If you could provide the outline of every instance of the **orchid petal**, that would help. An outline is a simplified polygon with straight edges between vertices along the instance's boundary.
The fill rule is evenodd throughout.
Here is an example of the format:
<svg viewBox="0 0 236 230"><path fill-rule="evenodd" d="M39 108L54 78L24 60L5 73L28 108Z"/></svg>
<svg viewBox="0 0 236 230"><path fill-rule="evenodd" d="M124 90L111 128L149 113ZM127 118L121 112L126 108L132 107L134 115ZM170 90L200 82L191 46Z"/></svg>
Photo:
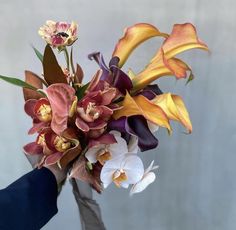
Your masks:
<svg viewBox="0 0 236 230"><path fill-rule="evenodd" d="M119 67L122 67L123 65L126 61L129 56L136 47L145 41L153 37L158 36L166 37L169 35L160 32L158 29L151 25L146 23L140 23L125 29L125 31L124 35L118 42L112 55L113 57L116 56L120 59L119 63Z"/></svg>
<svg viewBox="0 0 236 230"><path fill-rule="evenodd" d="M115 137L114 138L114 133L112 132L105 134L96 139L90 139L88 147L91 148L102 144L107 145L113 144L118 142L117 141Z"/></svg>
<svg viewBox="0 0 236 230"><path fill-rule="evenodd" d="M166 94L159 95L155 97L152 101L154 103L160 107L161 107L168 117L170 119L177 121L179 121L188 131L190 134L192 131L192 126L190 118L187 110L183 101L181 97L176 95L172 95L169 93L164 93Z"/></svg>
<svg viewBox="0 0 236 230"><path fill-rule="evenodd" d="M29 135L35 134L35 133L40 131L44 128L49 126L50 125L49 122L42 122L38 120L34 119L33 123L33 127L31 128L30 129L28 132Z"/></svg>
<svg viewBox="0 0 236 230"><path fill-rule="evenodd" d="M130 140L129 141L128 148L128 152L131 153L137 153L139 149L138 146L138 137L136 136L131 136Z"/></svg>
<svg viewBox="0 0 236 230"><path fill-rule="evenodd" d="M95 74L89 84L88 89L87 87L86 92L92 91L95 90L95 89L101 78L102 74L102 72L103 72L100 68Z"/></svg>
<svg viewBox="0 0 236 230"><path fill-rule="evenodd" d="M24 153L25 151L25 154L31 155L35 155L42 154L43 153L43 149L41 145L39 145L35 142L32 142L28 144L23 147Z"/></svg>
<svg viewBox="0 0 236 230"><path fill-rule="evenodd" d="M70 140L74 142L74 147L71 148L64 152L63 155L58 162L58 166L63 169L71 162L81 153L82 149L80 144L78 140Z"/></svg>
<svg viewBox="0 0 236 230"><path fill-rule="evenodd" d="M88 160L88 161L92 163L96 163L97 161L97 154L100 149L103 149L101 148L105 146L103 145L99 145L101 146L96 146L88 149L88 150L85 155L85 156Z"/></svg>
<svg viewBox="0 0 236 230"><path fill-rule="evenodd" d="M151 122L147 121L148 126L149 130L153 133L157 132L159 128L159 126Z"/></svg>
<svg viewBox="0 0 236 230"><path fill-rule="evenodd" d="M118 119L123 116L129 117L130 116L137 115L141 115L145 117L148 120L158 125L167 128L171 132L171 128L169 124L169 121L166 115L162 109L162 108L145 98L144 96L140 95L133 97L130 96L128 92L127 93L121 105L123 107L119 110L115 111L113 115L114 119Z"/></svg>
<svg viewBox="0 0 236 230"><path fill-rule="evenodd" d="M71 106L74 100L75 94L75 90L70 86L66 84L61 83L57 83L50 86L46 89L47 94L52 110L52 119L51 126L54 132L59 135L67 128L67 122Z"/></svg>
<svg viewBox="0 0 236 230"><path fill-rule="evenodd" d="M37 102L37 100L35 99L30 99L26 101L24 107L24 109L27 114L28 115L32 118L36 118L35 111L34 113L34 108Z"/></svg>
<svg viewBox="0 0 236 230"><path fill-rule="evenodd" d="M130 155L126 155L128 156L123 160L122 165L123 170L126 172L128 178L127 179L125 182L126 183L133 184L138 182L142 177L144 173L144 169L143 164L140 158L136 155L132 155L134 154Z"/></svg>
<svg viewBox="0 0 236 230"><path fill-rule="evenodd" d="M89 130L89 125L88 127L87 123L85 123L78 115L75 122L75 123L78 129L82 130L84 132L88 132Z"/></svg>
<svg viewBox="0 0 236 230"><path fill-rule="evenodd" d="M63 154L64 153L59 152L55 152L57 153L54 153L46 157L44 164L45 165L47 166L55 164L59 161Z"/></svg>
<svg viewBox="0 0 236 230"><path fill-rule="evenodd" d="M117 157L121 156L127 153L128 153L127 143L126 142L122 137L118 136L115 135L115 136L117 143L111 144L109 147L109 151L110 151L112 155L112 159L116 158Z"/></svg>
<svg viewBox="0 0 236 230"><path fill-rule="evenodd" d="M147 188L147 186L155 181L156 177L155 173L151 172L148 173L144 176L142 180L137 183L133 185L130 191L130 195L132 196L133 194L141 192L145 189Z"/></svg>

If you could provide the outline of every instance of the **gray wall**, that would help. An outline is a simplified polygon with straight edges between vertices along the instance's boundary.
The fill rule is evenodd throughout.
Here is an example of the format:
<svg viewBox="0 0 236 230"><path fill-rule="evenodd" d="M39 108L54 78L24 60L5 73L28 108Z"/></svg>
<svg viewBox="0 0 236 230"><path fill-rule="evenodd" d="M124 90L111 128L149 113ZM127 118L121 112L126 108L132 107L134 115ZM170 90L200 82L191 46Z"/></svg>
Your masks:
<svg viewBox="0 0 236 230"><path fill-rule="evenodd" d="M151 230L236 230L236 183L235 178L236 168L235 164L236 160L235 146L236 136L236 111L235 107L236 85L236 44L235 40L236 32L236 3L232 0L217 1L211 0L206 1L200 0L140 0L94 1L90 0L50 1L43 0L39 1L12 1L0 0L0 73L8 75L23 77L23 70L28 69L41 73L41 67L39 61L35 58L30 46L31 42L42 51L44 44L37 34L37 30L47 19L60 20L74 20L78 22L80 27L79 41L76 47L76 57L83 67L88 80L96 69L96 65L86 59L86 54L100 49L108 60L117 40L125 27L141 21L152 23L163 31L170 32L174 23L192 22L197 26L199 35L209 46L212 52L211 56L201 51L195 51L182 55L193 68L196 78L194 82L185 87L185 81L176 82L174 78L166 78L158 81L163 90L182 95L190 112L194 129L192 136L183 134L183 128L179 125L174 125L174 133L170 138L164 130L160 130L157 135L160 141L160 146L155 150L141 155L147 164L153 157L160 166L157 181L142 193L130 198L127 191L110 187L101 195L94 194L101 206L105 223L109 230L133 229L140 230L146 229ZM23 101L20 89L2 82L0 82L0 144L1 148L0 159L0 187L2 188L30 170L30 166L21 151L21 146L33 139L27 135L27 130L30 126L30 121L23 112ZM59 229L80 229L77 210L71 192L70 184L67 184L58 200L59 212L43 230ZM147 62L154 52L153 48L160 44L159 39L154 39L138 49L125 67L134 66L136 71Z"/></svg>

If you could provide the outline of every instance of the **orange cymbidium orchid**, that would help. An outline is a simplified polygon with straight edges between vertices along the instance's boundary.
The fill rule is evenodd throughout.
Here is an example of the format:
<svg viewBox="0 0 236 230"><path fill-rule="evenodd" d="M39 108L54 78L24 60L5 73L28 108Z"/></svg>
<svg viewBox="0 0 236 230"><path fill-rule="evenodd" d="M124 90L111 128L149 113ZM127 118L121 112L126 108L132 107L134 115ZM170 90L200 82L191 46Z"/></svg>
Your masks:
<svg viewBox="0 0 236 230"><path fill-rule="evenodd" d="M151 37L160 36L167 37L158 51L151 60L149 64L140 73L136 74L130 72L130 76L132 81L134 90L138 90L143 88L155 80L163 76L170 75L174 75L177 79L181 78L185 78L187 75L187 71L191 71L190 67L186 63L179 59L175 58L176 55L185 51L196 48L206 50L208 50L208 46L198 39L195 27L191 23L179 24L174 25L173 29L170 35L165 34L160 32L151 25L145 23L145 26L141 23L127 29L125 34L123 38L119 40L119 41L112 55L120 58L119 66L122 66L127 59L130 54L137 46Z"/></svg>
<svg viewBox="0 0 236 230"><path fill-rule="evenodd" d="M190 134L192 131L192 127L188 112L181 98L176 95L172 95L169 93L157 95L154 99L150 100L145 97L141 95L136 96L132 97L127 93L121 105L121 109L117 110L113 115L113 119L118 119L123 116L129 117L135 115L141 115L145 117L149 121L159 126L167 128L170 134L172 130L168 120L174 120L180 122L188 131Z"/></svg>

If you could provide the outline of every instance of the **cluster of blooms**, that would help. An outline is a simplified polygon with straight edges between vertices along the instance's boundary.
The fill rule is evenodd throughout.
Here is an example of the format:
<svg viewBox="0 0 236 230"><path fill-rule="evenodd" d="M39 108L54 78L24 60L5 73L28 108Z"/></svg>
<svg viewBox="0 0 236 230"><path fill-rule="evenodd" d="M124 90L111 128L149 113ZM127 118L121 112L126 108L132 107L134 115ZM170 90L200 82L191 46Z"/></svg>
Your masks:
<svg viewBox="0 0 236 230"><path fill-rule="evenodd" d="M33 119L33 127L29 130L29 134L37 134L36 140L24 146L24 150L26 154L39 156L37 167L56 164L61 168L70 167L69 176L88 182L95 189L99 192L113 182L116 186L127 188L131 186L130 194L140 192L155 180L155 174L151 171L157 168L152 161L149 167L145 170L142 161L138 155L138 151L146 151L157 147L158 143L154 133L160 127L164 127L171 133L170 121L174 120L180 122L190 134L192 127L189 115L181 97L168 93L163 93L156 84L151 83L164 75L172 75L179 79L189 77L188 81L192 80L191 68L183 61L175 57L179 53L193 48L208 49L206 45L198 39L194 26L190 23L174 25L171 34L162 33L152 25L144 23L137 24L126 29L123 36L116 45L108 66L104 61L103 56L98 52L88 55L89 59L97 61L99 68L89 83L83 84L83 72L79 64L74 65L72 47L69 54L68 50L77 39L78 24L74 23L47 21L45 25L38 32L47 43L43 56L38 50L34 48L37 55L42 62L43 68L43 73L41 77L29 71L26 71L26 79L20 83L24 89L25 105L25 112ZM137 74L130 70L126 73L121 69L133 50L139 45L150 38L159 36L163 37L164 41L160 48L145 68ZM58 49L59 53L64 51L67 66L61 68L52 49ZM3 80L9 80L9 78L1 76ZM16 84L20 84L18 80Z"/></svg>

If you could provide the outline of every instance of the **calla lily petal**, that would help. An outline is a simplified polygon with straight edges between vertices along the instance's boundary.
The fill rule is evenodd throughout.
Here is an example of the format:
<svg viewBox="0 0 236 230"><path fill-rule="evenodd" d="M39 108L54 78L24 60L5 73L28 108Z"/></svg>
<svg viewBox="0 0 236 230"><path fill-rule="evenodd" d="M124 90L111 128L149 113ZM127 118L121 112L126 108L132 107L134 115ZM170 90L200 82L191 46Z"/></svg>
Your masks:
<svg viewBox="0 0 236 230"><path fill-rule="evenodd" d="M160 36L165 37L169 36L167 34L160 32L157 28L152 25L145 23L140 23L125 29L124 34L124 35L118 42L116 46L112 56L116 56L120 59L119 62L119 67L122 67L123 65L126 61L129 56L136 47L145 41L153 37Z"/></svg>
<svg viewBox="0 0 236 230"><path fill-rule="evenodd" d="M184 126L188 131L190 134L192 131L192 126L190 118L187 110L183 101L181 97L176 95L172 95L169 93L164 93L166 94L159 95L155 97L152 101L154 103L160 107L161 107L168 117L168 118L173 120L178 121L184 125Z"/></svg>
<svg viewBox="0 0 236 230"><path fill-rule="evenodd" d="M171 132L171 128L169 124L169 121L165 113L162 109L162 108L150 101L146 98L144 96L140 95L133 97L130 96L128 92L127 93L121 105L123 107L119 110L115 111L113 115L114 119L118 119L123 116L129 117L130 116L137 115L141 115L143 116L148 120L158 125L167 128Z"/></svg>
<svg viewBox="0 0 236 230"><path fill-rule="evenodd" d="M184 24L178 24L174 25L172 32L168 38L165 41L160 49L152 59L149 65L147 65L145 69L132 78L133 85L136 90L143 88L155 80L163 76L172 75L176 75L177 79L186 77L186 71L190 70L187 64L180 60L173 57L176 55L183 52L188 50L197 48L199 49L208 50L208 47L201 41L199 39L197 35L195 27L189 23Z"/></svg>
<svg viewBox="0 0 236 230"><path fill-rule="evenodd" d="M133 153L136 152L137 148L133 142L138 142L137 144L141 151L144 151L149 150L154 148L158 145L158 141L154 135L152 133L149 128L146 120L143 116L137 115L136 116L126 117L122 117L117 120L115 120L111 121L108 125L109 129L113 130L117 130L122 133L125 134L131 135L131 137L127 139L129 143L128 150L128 151ZM136 136L137 138L139 140L136 140Z"/></svg>

